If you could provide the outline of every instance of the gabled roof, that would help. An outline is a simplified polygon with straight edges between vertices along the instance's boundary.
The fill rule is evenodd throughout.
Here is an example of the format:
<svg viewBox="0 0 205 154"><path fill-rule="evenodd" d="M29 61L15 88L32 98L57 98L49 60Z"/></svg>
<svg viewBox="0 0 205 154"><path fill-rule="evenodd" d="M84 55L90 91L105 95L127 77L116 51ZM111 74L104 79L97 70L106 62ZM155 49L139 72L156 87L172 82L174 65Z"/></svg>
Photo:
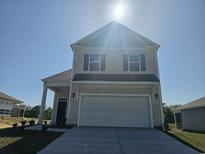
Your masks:
<svg viewBox="0 0 205 154"><path fill-rule="evenodd" d="M178 110L192 109L195 108L205 107L205 97L201 97L203 98L198 99L186 104L179 107L175 109L175 111Z"/></svg>
<svg viewBox="0 0 205 154"><path fill-rule="evenodd" d="M19 103L23 103L23 101L17 99L2 92L0 92L0 98L12 101Z"/></svg>
<svg viewBox="0 0 205 154"><path fill-rule="evenodd" d="M73 77L73 81L117 81L134 82L159 82L158 78L155 75L151 74L75 74L74 79Z"/></svg>
<svg viewBox="0 0 205 154"><path fill-rule="evenodd" d="M60 73L50 76L46 78L42 79L42 81L49 81L47 82L52 81L68 81L69 80L69 76L70 78L72 74L72 69L71 69L64 71Z"/></svg>
<svg viewBox="0 0 205 154"><path fill-rule="evenodd" d="M134 31L123 25L115 21L109 23L97 30L87 36L72 44L71 47L77 46L94 47L138 47L153 46L158 47L160 46L156 43Z"/></svg>

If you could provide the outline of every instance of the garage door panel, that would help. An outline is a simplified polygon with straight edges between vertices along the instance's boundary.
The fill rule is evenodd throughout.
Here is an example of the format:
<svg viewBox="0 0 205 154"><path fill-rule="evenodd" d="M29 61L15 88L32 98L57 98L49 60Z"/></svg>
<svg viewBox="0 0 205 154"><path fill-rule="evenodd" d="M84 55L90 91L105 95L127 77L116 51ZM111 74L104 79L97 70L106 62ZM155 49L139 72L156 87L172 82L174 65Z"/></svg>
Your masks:
<svg viewBox="0 0 205 154"><path fill-rule="evenodd" d="M127 127L150 127L149 108L149 101L148 97L144 96L115 96L87 95L83 95L81 99L80 112L79 124L82 126L106 126Z"/></svg>

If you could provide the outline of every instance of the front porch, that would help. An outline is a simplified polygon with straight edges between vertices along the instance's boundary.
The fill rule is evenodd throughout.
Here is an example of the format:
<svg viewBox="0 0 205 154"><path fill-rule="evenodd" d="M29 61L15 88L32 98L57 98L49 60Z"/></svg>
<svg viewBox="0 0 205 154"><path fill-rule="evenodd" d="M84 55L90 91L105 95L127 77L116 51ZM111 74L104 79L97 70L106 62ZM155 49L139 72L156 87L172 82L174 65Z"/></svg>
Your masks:
<svg viewBox="0 0 205 154"><path fill-rule="evenodd" d="M51 125L60 124L58 125L67 123L68 111L68 105L70 93L71 76L72 70L68 70L61 73L42 79L43 83L43 89L41 105L39 117L39 124L41 125L43 124L44 114L46 103L47 94L48 90L50 90L54 92L53 107L52 106L53 109L51 119Z"/></svg>

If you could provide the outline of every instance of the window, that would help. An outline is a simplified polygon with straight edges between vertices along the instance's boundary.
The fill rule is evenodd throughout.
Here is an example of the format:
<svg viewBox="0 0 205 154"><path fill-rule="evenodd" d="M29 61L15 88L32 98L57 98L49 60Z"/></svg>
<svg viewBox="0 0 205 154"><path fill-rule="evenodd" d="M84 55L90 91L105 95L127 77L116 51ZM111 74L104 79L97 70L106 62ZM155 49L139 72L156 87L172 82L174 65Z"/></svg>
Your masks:
<svg viewBox="0 0 205 154"><path fill-rule="evenodd" d="M123 60L124 68L123 66L124 70L125 71L144 71L146 70L145 65L145 55L143 54L126 54L125 56L124 54Z"/></svg>
<svg viewBox="0 0 205 154"><path fill-rule="evenodd" d="M9 110L5 110L5 114L9 114L11 112Z"/></svg>
<svg viewBox="0 0 205 154"><path fill-rule="evenodd" d="M87 71L104 71L105 69L105 54L85 54L84 57L84 70Z"/></svg>
<svg viewBox="0 0 205 154"><path fill-rule="evenodd" d="M4 114L4 109L0 109L0 114Z"/></svg>

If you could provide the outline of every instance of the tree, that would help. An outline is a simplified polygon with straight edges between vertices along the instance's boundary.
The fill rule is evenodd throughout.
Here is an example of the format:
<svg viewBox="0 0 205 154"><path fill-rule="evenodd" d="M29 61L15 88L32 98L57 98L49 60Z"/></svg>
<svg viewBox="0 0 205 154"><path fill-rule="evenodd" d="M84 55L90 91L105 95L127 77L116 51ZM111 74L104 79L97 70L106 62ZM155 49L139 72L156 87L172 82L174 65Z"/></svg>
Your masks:
<svg viewBox="0 0 205 154"><path fill-rule="evenodd" d="M30 107L29 107L25 109L25 113L24 116L27 117L38 118L40 113L40 105L36 105L38 106ZM52 109L53 108L49 107L44 111L44 117L46 120L50 120L51 118L52 113Z"/></svg>
<svg viewBox="0 0 205 154"><path fill-rule="evenodd" d="M182 105L173 105L167 106L164 102L164 108L165 120L169 123L174 123L174 109L175 109L180 106Z"/></svg>
<svg viewBox="0 0 205 154"><path fill-rule="evenodd" d="M174 116L173 112L170 107L171 106L166 106L165 104L164 108L165 120L165 121L169 123L174 123Z"/></svg>
<svg viewBox="0 0 205 154"><path fill-rule="evenodd" d="M52 113L52 109L53 108L49 107L45 110L45 118L46 120L50 120L51 118Z"/></svg>
<svg viewBox="0 0 205 154"><path fill-rule="evenodd" d="M36 106L34 106L34 107L30 109L26 109L25 113L25 117L29 117L38 118L40 111L40 106L38 105Z"/></svg>
<svg viewBox="0 0 205 154"><path fill-rule="evenodd" d="M174 123L175 122L174 119L174 109L182 105L174 105L168 106L164 103L163 102L164 108L164 116L165 114L164 121L164 126L165 130L169 130L170 128L169 127L169 123Z"/></svg>

